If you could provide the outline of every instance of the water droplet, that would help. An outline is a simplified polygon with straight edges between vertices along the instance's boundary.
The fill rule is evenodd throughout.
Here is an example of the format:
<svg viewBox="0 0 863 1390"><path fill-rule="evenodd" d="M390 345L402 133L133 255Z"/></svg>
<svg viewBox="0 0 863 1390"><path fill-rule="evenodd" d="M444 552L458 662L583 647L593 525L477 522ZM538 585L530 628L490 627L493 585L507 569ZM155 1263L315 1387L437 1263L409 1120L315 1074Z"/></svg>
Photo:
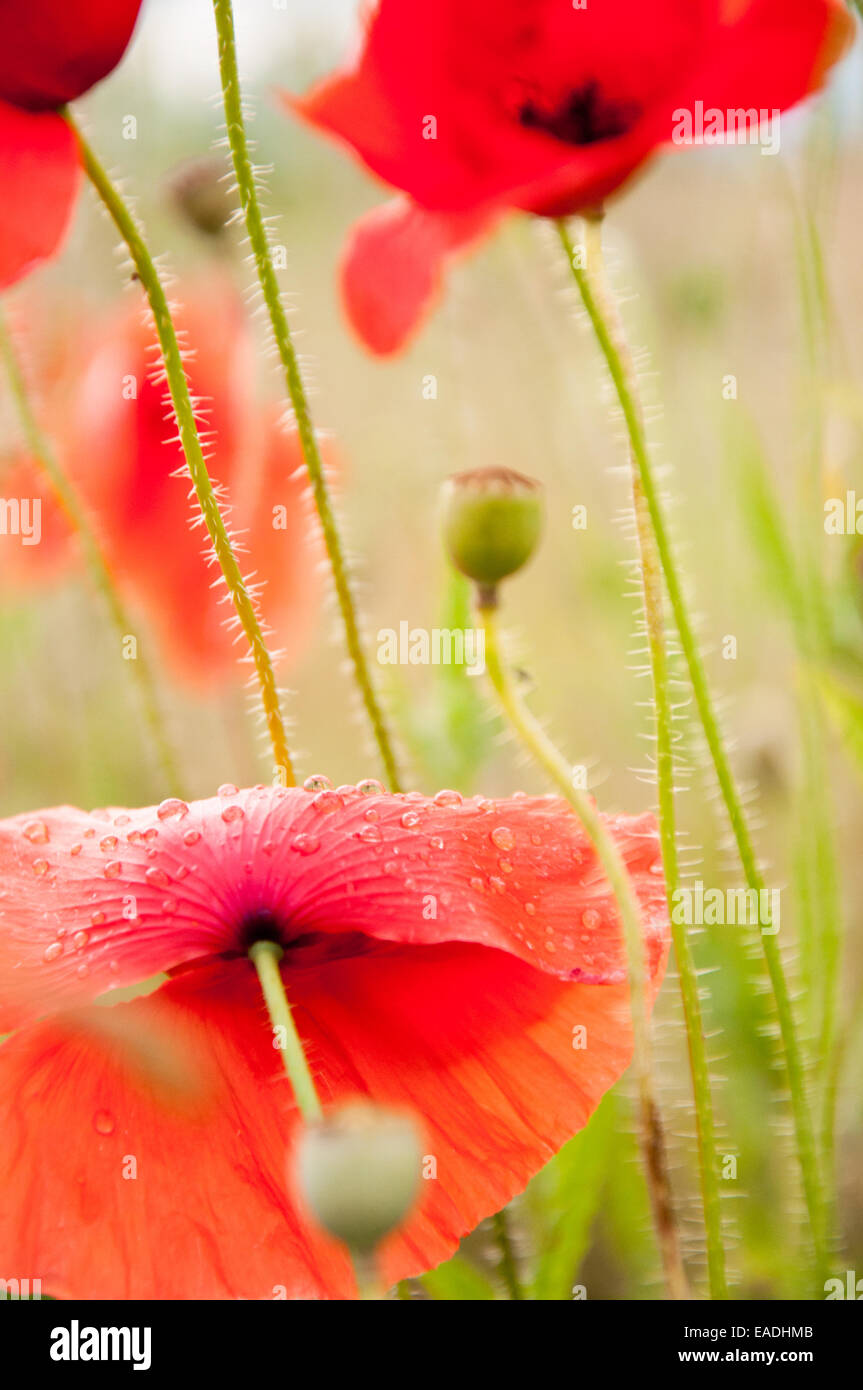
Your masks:
<svg viewBox="0 0 863 1390"><path fill-rule="evenodd" d="M187 846L191 846L197 843L201 838L201 832L195 829L189 829L183 833L183 841Z"/></svg>
<svg viewBox="0 0 863 1390"><path fill-rule="evenodd" d="M106 1136L111 1135L114 1131L116 1127L116 1122L113 1115L108 1110L97 1110L93 1117L93 1126L97 1133Z"/></svg>
<svg viewBox="0 0 863 1390"><path fill-rule="evenodd" d="M369 807L364 813L364 819L369 822L373 822L379 820L379 813L376 807Z"/></svg>
<svg viewBox="0 0 863 1390"><path fill-rule="evenodd" d="M583 925L587 928L594 929L600 925L601 921L601 914L594 909L588 909L583 912L581 919Z"/></svg>
<svg viewBox="0 0 863 1390"><path fill-rule="evenodd" d="M507 826L499 826L490 831L490 837L494 845L499 849L503 851L509 851L513 849L515 845L515 838L512 831Z"/></svg>
<svg viewBox="0 0 863 1390"><path fill-rule="evenodd" d="M442 807L453 807L461 805L463 801L461 793L455 790L447 789L441 789L435 795L433 799L435 805Z"/></svg>
<svg viewBox="0 0 863 1390"><path fill-rule="evenodd" d="M119 877L122 871L122 865L120 861L115 860L109 862L104 869L104 876L109 879L115 879Z"/></svg>
<svg viewBox="0 0 863 1390"><path fill-rule="evenodd" d="M411 829L416 827L420 821L420 817L418 813L414 811L405 811L400 818L401 825L405 828Z"/></svg>
<svg viewBox="0 0 863 1390"><path fill-rule="evenodd" d="M89 974L89 966L87 962L83 962L77 966L76 973L81 979L86 978Z"/></svg>
<svg viewBox="0 0 863 1390"><path fill-rule="evenodd" d="M500 859L498 862L498 867L502 874L511 874L513 871L513 866L511 861L507 859Z"/></svg>
<svg viewBox="0 0 863 1390"><path fill-rule="evenodd" d="M314 836L307 833L301 833L296 836L291 845L291 849L305 856L313 854L319 849L320 841Z"/></svg>
<svg viewBox="0 0 863 1390"><path fill-rule="evenodd" d="M480 892L484 892L485 888L485 885L482 879L478 877L472 877L470 880L470 887L475 891Z"/></svg>
<svg viewBox="0 0 863 1390"><path fill-rule="evenodd" d="M157 838L159 833L157 828L151 827L144 831L142 837L145 842L151 842Z"/></svg>
<svg viewBox="0 0 863 1390"><path fill-rule="evenodd" d="M309 792L315 793L332 790L333 785L330 779L324 775L320 774L314 774L305 779L303 785L303 789Z"/></svg>
<svg viewBox="0 0 863 1390"><path fill-rule="evenodd" d="M531 916L535 915L536 911L536 907L534 903L528 902L524 904L524 909L527 914Z"/></svg>
<svg viewBox="0 0 863 1390"><path fill-rule="evenodd" d="M661 858L652 863L649 868L649 872L654 875L661 876L663 873L663 864Z"/></svg>
<svg viewBox="0 0 863 1390"><path fill-rule="evenodd" d="M356 832L356 838L366 843L380 843L383 838L380 828L372 823L364 826Z"/></svg>
<svg viewBox="0 0 863 1390"><path fill-rule="evenodd" d="M119 974L120 970L120 966L118 960L112 959L109 963L109 970L114 974Z"/></svg>
<svg viewBox="0 0 863 1390"><path fill-rule="evenodd" d="M400 866L398 862L394 860L390 860L383 864L383 871L386 876L395 876L400 870Z"/></svg>
<svg viewBox="0 0 863 1390"><path fill-rule="evenodd" d="M234 823L244 818L244 811L241 805L234 804L225 808L221 814L222 820L227 823Z"/></svg>
<svg viewBox="0 0 863 1390"><path fill-rule="evenodd" d="M75 856L79 855L82 850L82 843L76 843L71 846L70 851L70 855Z"/></svg>
<svg viewBox="0 0 863 1390"><path fill-rule="evenodd" d="M166 899L161 902L161 910L163 914L171 916L176 910L176 902L172 899Z"/></svg>
<svg viewBox="0 0 863 1390"><path fill-rule="evenodd" d="M42 858L35 859L32 865L33 873L39 877L43 876L48 872L50 865L46 859Z"/></svg>
<svg viewBox="0 0 863 1390"><path fill-rule="evenodd" d="M88 827L84 832L84 838L90 839L95 838L96 832L95 827Z"/></svg>
<svg viewBox="0 0 863 1390"><path fill-rule="evenodd" d="M187 803L181 799L177 798L169 798L162 801L157 809L157 815L160 821L175 817L183 817L189 813L189 807Z"/></svg>
<svg viewBox="0 0 863 1390"><path fill-rule="evenodd" d="M501 878L493 876L489 878L489 887L499 893L504 893L506 890L506 884Z"/></svg>
<svg viewBox="0 0 863 1390"><path fill-rule="evenodd" d="M182 881L187 877L190 871L188 866L184 864L180 864L175 871L175 877L177 881Z"/></svg>
<svg viewBox="0 0 863 1390"><path fill-rule="evenodd" d="M113 824L117 827L122 827L129 823L131 818L128 814L122 813L114 817Z"/></svg>
<svg viewBox="0 0 863 1390"><path fill-rule="evenodd" d="M380 795L386 794L384 788L379 780L372 778L368 778L362 780L356 784L356 792L363 796Z"/></svg>
<svg viewBox="0 0 863 1390"><path fill-rule="evenodd" d="M57 959L62 953L63 947L61 941L55 941L46 948L43 954L43 961L50 962Z"/></svg>
<svg viewBox="0 0 863 1390"><path fill-rule="evenodd" d="M444 839L440 836L432 836L429 841L429 845L432 849L441 850L444 848Z"/></svg>
<svg viewBox="0 0 863 1390"><path fill-rule="evenodd" d="M117 847L118 843L118 839L116 836L110 835L102 838L99 843L100 849L104 852L113 852Z"/></svg>
<svg viewBox="0 0 863 1390"><path fill-rule="evenodd" d="M169 877L165 870L159 867L149 867L145 873L145 879L148 884L154 887L167 887L170 881Z"/></svg>
<svg viewBox="0 0 863 1390"><path fill-rule="evenodd" d="M341 797L334 791L330 789L324 789L313 796L312 807L321 814L330 814L342 809L343 805Z"/></svg>
<svg viewBox="0 0 863 1390"><path fill-rule="evenodd" d="M41 821L33 821L24 826L23 833L26 839L33 844L43 844L49 842L49 834L48 829L45 823Z"/></svg>
<svg viewBox="0 0 863 1390"><path fill-rule="evenodd" d="M545 950L550 953L554 953L556 950L556 944L551 940L546 940L545 944Z"/></svg>
<svg viewBox="0 0 863 1390"><path fill-rule="evenodd" d="M88 933L83 930L79 930L72 936L72 942L74 949L78 951L83 949L88 944L89 938Z"/></svg>
<svg viewBox="0 0 863 1390"><path fill-rule="evenodd" d="M224 783L219 786L217 790L217 795L222 798L234 796L238 794L238 787L231 783Z"/></svg>
<svg viewBox="0 0 863 1390"><path fill-rule="evenodd" d="M104 924L106 919L104 911L94 911L91 916L91 926L99 926Z"/></svg>

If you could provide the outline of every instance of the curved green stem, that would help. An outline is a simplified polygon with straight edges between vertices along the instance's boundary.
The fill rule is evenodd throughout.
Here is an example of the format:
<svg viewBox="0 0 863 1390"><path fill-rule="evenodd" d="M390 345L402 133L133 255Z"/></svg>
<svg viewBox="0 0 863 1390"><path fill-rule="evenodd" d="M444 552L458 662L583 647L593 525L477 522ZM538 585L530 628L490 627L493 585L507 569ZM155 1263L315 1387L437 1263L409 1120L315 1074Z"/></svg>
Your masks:
<svg viewBox="0 0 863 1390"><path fill-rule="evenodd" d="M79 498L63 471L48 438L41 429L31 404L13 342L4 318L0 313L0 357L3 361L23 432L34 461L45 475L61 508L78 538L96 590L101 596L112 624L121 642L134 633L133 626L116 586L107 561ZM165 780L166 790L182 796L182 780L177 761L162 718L155 682L149 663L143 654L137 651L134 660L128 662L136 681L142 708Z"/></svg>
<svg viewBox="0 0 863 1390"><path fill-rule="evenodd" d="M519 1275L506 1208L495 1214L492 1221L494 1235L499 1254L498 1270L511 1301L523 1301L525 1296Z"/></svg>
<svg viewBox="0 0 863 1390"><path fill-rule="evenodd" d="M628 967L633 1034L633 1063L638 1089L641 1120L641 1147L668 1292L672 1298L681 1299L689 1296L672 1203L663 1129L655 1094L649 1039L644 950L640 908L625 862L613 837L609 834L590 797L574 785L570 767L518 693L501 655L495 600L481 599L478 611L485 637L485 656L487 673L506 717L528 751L572 807L590 839L608 879L621 916Z"/></svg>
<svg viewBox="0 0 863 1390"><path fill-rule="evenodd" d="M286 1074L290 1080L301 1115L307 1124L320 1121L323 1111L293 1017L281 974L280 963L284 952L277 943L265 939L253 944L249 951L249 956L256 970L273 1028L279 1030L280 1049Z"/></svg>
<svg viewBox="0 0 863 1390"><path fill-rule="evenodd" d="M299 437L320 523L344 628L346 644L360 694L391 790L401 790L398 766L389 729L364 651L350 574L333 507L307 397L278 284L248 148L238 70L232 0L213 0L218 39L220 72L227 132L240 199L256 268L296 421Z"/></svg>
<svg viewBox="0 0 863 1390"><path fill-rule="evenodd" d="M565 222L559 220L557 227L568 262L607 366L624 418L633 458L656 545L675 622L694 693L696 705L749 889L760 893L765 889L743 808L718 723L704 667L676 565L640 415L617 339L619 329L606 318L591 277L580 262ZM799 1163L819 1276L827 1268L829 1256L824 1191L806 1083L805 1066L781 953L775 935L760 932L775 1004L786 1062Z"/></svg>
<svg viewBox="0 0 863 1390"><path fill-rule="evenodd" d="M234 552L211 483L201 445L181 352L167 299L156 268L134 218L69 112L64 113L77 141L85 171L127 247L152 311L179 435L196 496L233 604L247 639L258 680L266 724L280 778L290 786L295 779L283 721L272 659L251 597Z"/></svg>
<svg viewBox="0 0 863 1390"><path fill-rule="evenodd" d="M678 921L676 906L680 887L674 788L673 715L665 625L662 567L653 533L646 493L630 450L631 479L646 632L654 696L658 819L673 941L678 970L695 1107L696 1137L704 1220L709 1287L712 1299L726 1299L727 1291L717 1159L716 1130L696 968L685 923ZM612 306L605 303L601 216L585 223L586 269L608 322ZM628 352L622 352L622 359L643 428L643 414L635 385L635 371Z"/></svg>

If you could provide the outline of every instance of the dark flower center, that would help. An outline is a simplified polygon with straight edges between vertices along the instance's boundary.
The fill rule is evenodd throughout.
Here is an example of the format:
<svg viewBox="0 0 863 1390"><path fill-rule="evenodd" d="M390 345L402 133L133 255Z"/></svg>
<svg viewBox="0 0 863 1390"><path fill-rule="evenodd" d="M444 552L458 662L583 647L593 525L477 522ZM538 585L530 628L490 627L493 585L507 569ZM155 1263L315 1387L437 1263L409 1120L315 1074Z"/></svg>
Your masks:
<svg viewBox="0 0 863 1390"><path fill-rule="evenodd" d="M635 123L640 113L636 105L610 100L604 95L598 82L592 79L567 94L562 103L552 109L545 109L533 98L526 99L519 109L519 122L525 127L539 129L568 144L584 146L624 135Z"/></svg>

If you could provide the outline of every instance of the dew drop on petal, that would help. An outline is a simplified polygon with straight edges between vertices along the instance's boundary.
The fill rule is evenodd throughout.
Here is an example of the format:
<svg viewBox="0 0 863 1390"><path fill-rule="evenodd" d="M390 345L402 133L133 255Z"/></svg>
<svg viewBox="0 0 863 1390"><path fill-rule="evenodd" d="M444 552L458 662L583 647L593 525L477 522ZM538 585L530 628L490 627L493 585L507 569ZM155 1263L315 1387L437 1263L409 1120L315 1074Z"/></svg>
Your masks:
<svg viewBox="0 0 863 1390"><path fill-rule="evenodd" d="M343 803L339 794L331 789L324 789L313 796L312 807L321 814L330 814L342 809Z"/></svg>
<svg viewBox="0 0 863 1390"><path fill-rule="evenodd" d="M181 799L177 798L169 798L162 801L157 809L157 817L162 821L175 817L183 817L189 813L189 807L187 803Z"/></svg>
<svg viewBox="0 0 863 1390"><path fill-rule="evenodd" d="M43 960L50 963L58 958L61 954L63 949L62 942L56 941L50 944L45 950L43 954Z"/></svg>
<svg viewBox="0 0 863 1390"><path fill-rule="evenodd" d="M478 877L472 877L470 880L470 887L475 891L480 892L484 892L485 888L485 885L482 879Z"/></svg>
<svg viewBox="0 0 863 1390"><path fill-rule="evenodd" d="M511 874L513 871L513 866L511 861L507 859L502 859L498 861L498 866L501 872L505 874Z"/></svg>
<svg viewBox="0 0 863 1390"><path fill-rule="evenodd" d="M440 836L432 836L429 841L429 845L432 849L441 850L444 848L444 839Z"/></svg>
<svg viewBox="0 0 863 1390"><path fill-rule="evenodd" d="M368 824L359 829L356 833L356 838L366 843L380 843L383 838L381 830L376 824Z"/></svg>
<svg viewBox="0 0 863 1390"><path fill-rule="evenodd" d="M38 877L42 877L48 872L50 865L46 859L42 858L35 859L32 865L33 873Z"/></svg>
<svg viewBox="0 0 863 1390"><path fill-rule="evenodd" d="M183 841L187 846L191 846L197 843L201 838L201 832L195 829L189 829L183 833Z"/></svg>
<svg viewBox="0 0 863 1390"><path fill-rule="evenodd" d="M115 860L109 862L104 869L104 876L109 879L115 879L119 877L122 871L122 865L120 861Z"/></svg>
<svg viewBox="0 0 863 1390"><path fill-rule="evenodd" d="M330 779L324 775L320 774L315 774L306 778L303 784L303 789L308 792L315 793L332 790L333 785Z"/></svg>
<svg viewBox="0 0 863 1390"><path fill-rule="evenodd" d="M145 842L151 842L158 837L158 829L154 827L150 827L144 831L142 837Z"/></svg>
<svg viewBox="0 0 863 1390"><path fill-rule="evenodd" d="M463 803L463 798L460 792L450 789L441 789L435 795L433 799L435 805L439 807L452 807L459 806Z"/></svg>
<svg viewBox="0 0 863 1390"><path fill-rule="evenodd" d="M313 854L319 849L320 841L314 836L307 833L301 833L296 836L291 845L291 849L305 856Z"/></svg>
<svg viewBox="0 0 863 1390"><path fill-rule="evenodd" d="M217 795L222 798L234 796L238 794L238 787L231 783L224 783L219 786L217 790Z"/></svg>
<svg viewBox="0 0 863 1390"><path fill-rule="evenodd" d="M176 910L176 902L172 899L166 899L161 902L160 908L163 915L172 915Z"/></svg>
<svg viewBox="0 0 863 1390"><path fill-rule="evenodd" d="M244 811L241 805L234 804L225 808L221 814L222 820L227 823L234 823L244 818Z"/></svg>
<svg viewBox="0 0 863 1390"><path fill-rule="evenodd" d="M82 843L76 843L71 846L70 851L70 855L75 856L79 855L82 850Z"/></svg>
<svg viewBox="0 0 863 1390"><path fill-rule="evenodd" d="M184 864L180 864L175 871L175 877L177 881L183 881L188 875L190 870L188 866Z"/></svg>
<svg viewBox="0 0 863 1390"><path fill-rule="evenodd" d="M524 904L524 909L527 914L531 916L535 915L536 911L536 906L532 902L528 902Z"/></svg>
<svg viewBox="0 0 863 1390"><path fill-rule="evenodd" d="M145 873L145 879L148 884L154 887L167 887L170 881L169 877L165 870L159 867L154 866L147 869Z"/></svg>
<svg viewBox="0 0 863 1390"><path fill-rule="evenodd" d="M106 919L104 912L97 910L92 913L91 918L91 926L99 926L104 924Z"/></svg>
<svg viewBox="0 0 863 1390"><path fill-rule="evenodd" d="M114 817L113 824L117 827L121 827L129 823L131 818L128 814L122 813Z"/></svg>
<svg viewBox="0 0 863 1390"><path fill-rule="evenodd" d="M116 1127L116 1122L113 1115L108 1110L97 1110L93 1117L93 1126L97 1133L106 1136L113 1134Z"/></svg>
<svg viewBox="0 0 863 1390"><path fill-rule="evenodd" d="M46 824L42 821L35 820L26 824L23 830L24 837L31 843L36 844L43 844L49 842L49 833Z"/></svg>
<svg viewBox="0 0 863 1390"><path fill-rule="evenodd" d="M588 909L583 912L581 920L583 925L587 928L594 929L600 925L602 919L600 913L594 909Z"/></svg>
<svg viewBox="0 0 863 1390"><path fill-rule="evenodd" d="M111 852L117 848L118 842L118 837L111 835L102 838L99 843L100 849L104 852Z"/></svg>
<svg viewBox="0 0 863 1390"><path fill-rule="evenodd" d="M416 827L420 821L420 817L418 813L414 811L405 811L400 818L400 823L404 828L411 829Z"/></svg>
<svg viewBox="0 0 863 1390"><path fill-rule="evenodd" d="M515 845L515 838L512 831L507 826L499 826L490 831L490 837L495 847L503 851L509 851L513 849Z"/></svg>
<svg viewBox="0 0 863 1390"><path fill-rule="evenodd" d="M87 931L81 930L73 934L72 941L75 950L82 950L87 944L89 939Z"/></svg>
<svg viewBox="0 0 863 1390"><path fill-rule="evenodd" d="M506 890L506 884L501 878L493 876L489 878L489 887L499 893L504 893Z"/></svg>
<svg viewBox="0 0 863 1390"><path fill-rule="evenodd" d="M356 784L356 792L363 796L380 795L385 794L384 788L382 784L379 780L372 778L368 778L360 781Z"/></svg>

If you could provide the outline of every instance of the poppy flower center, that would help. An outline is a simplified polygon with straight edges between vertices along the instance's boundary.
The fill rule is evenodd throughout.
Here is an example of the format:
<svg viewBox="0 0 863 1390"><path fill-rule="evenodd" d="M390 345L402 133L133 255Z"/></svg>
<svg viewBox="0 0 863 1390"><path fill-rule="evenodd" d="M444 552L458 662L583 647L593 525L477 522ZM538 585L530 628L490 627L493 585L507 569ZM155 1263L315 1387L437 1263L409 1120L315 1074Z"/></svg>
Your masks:
<svg viewBox="0 0 863 1390"><path fill-rule="evenodd" d="M541 130L566 143L577 146L584 146L624 135L634 125L640 114L639 108L633 103L618 102L606 97L596 79L591 79L575 89L571 89L557 106L545 109L534 97L527 98L519 108L518 119L522 126Z"/></svg>

